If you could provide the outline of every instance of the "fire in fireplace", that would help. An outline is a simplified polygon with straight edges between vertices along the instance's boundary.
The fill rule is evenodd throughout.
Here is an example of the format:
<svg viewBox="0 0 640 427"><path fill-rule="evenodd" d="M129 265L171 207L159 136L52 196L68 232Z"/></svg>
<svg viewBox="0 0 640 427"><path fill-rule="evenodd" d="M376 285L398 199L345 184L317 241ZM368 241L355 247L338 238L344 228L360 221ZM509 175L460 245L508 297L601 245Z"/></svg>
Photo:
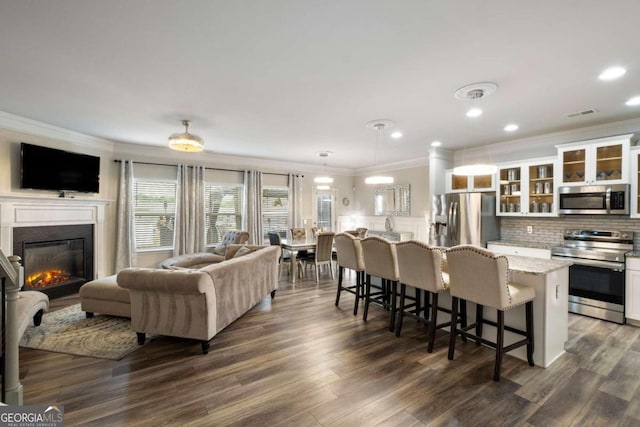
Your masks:
<svg viewBox="0 0 640 427"><path fill-rule="evenodd" d="M82 284L93 279L93 225L72 225L71 226L41 227L28 227L14 228L14 254L22 256L25 273L24 290L38 290L48 294L51 298L76 292Z"/></svg>

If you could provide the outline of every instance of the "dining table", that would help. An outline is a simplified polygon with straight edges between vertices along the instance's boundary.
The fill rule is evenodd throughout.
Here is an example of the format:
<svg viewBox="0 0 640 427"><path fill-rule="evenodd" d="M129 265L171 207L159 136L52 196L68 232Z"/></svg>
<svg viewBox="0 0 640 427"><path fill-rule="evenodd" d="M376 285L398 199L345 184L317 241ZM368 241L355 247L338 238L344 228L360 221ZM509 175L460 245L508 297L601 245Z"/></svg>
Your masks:
<svg viewBox="0 0 640 427"><path fill-rule="evenodd" d="M298 272L297 253L303 250L311 250L315 251L317 243L315 236L307 236L306 238L298 239L288 239L290 238L281 239L281 248L284 250L289 251L290 255L291 271L290 279L292 283L296 282Z"/></svg>

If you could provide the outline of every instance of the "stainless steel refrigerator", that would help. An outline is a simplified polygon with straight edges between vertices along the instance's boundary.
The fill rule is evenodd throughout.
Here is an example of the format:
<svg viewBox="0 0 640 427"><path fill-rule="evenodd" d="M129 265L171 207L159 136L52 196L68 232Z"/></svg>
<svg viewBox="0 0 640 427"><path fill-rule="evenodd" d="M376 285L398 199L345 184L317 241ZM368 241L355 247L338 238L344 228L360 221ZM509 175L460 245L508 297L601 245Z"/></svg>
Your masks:
<svg viewBox="0 0 640 427"><path fill-rule="evenodd" d="M464 244L470 244L486 248L487 241L499 240L500 232L500 224L499 219L496 215L496 193L483 192L485 193L456 193L437 195L433 197L432 217L430 243L434 245L449 247Z"/></svg>

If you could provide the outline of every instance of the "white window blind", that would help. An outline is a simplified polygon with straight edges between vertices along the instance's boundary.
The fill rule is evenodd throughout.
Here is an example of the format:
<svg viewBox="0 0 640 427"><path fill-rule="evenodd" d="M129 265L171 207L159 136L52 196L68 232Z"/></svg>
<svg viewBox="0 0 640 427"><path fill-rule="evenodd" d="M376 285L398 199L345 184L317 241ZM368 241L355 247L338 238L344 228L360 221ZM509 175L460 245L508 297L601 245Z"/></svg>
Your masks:
<svg viewBox="0 0 640 427"><path fill-rule="evenodd" d="M173 247L176 200L176 182L135 180L134 185L134 204L136 245L137 249L161 249Z"/></svg>
<svg viewBox="0 0 640 427"><path fill-rule="evenodd" d="M286 236L288 221L288 187L263 186L262 195L263 235L264 239L268 239L267 232L272 231L278 232L282 237Z"/></svg>
<svg viewBox="0 0 640 427"><path fill-rule="evenodd" d="M205 203L207 236L206 241L208 245L213 245L219 243L226 231L240 230L242 226L243 202L243 185L217 185L209 184L205 186Z"/></svg>

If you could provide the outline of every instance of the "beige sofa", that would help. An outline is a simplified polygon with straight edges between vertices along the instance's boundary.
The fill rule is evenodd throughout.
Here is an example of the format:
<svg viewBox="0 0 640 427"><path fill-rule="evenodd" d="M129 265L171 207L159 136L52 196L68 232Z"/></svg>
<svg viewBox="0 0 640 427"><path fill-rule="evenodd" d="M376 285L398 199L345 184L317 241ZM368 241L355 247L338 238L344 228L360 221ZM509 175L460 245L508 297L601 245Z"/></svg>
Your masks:
<svg viewBox="0 0 640 427"><path fill-rule="evenodd" d="M117 277L118 286L127 289L130 297L132 329L137 332L139 344L143 344L147 333L195 339L201 341L203 353L208 353L209 341L219 332L249 310L269 293L274 298L278 283L278 260L281 248L273 246L229 245L225 254L227 260L197 269L179 267L159 269L133 268L122 270Z"/></svg>

